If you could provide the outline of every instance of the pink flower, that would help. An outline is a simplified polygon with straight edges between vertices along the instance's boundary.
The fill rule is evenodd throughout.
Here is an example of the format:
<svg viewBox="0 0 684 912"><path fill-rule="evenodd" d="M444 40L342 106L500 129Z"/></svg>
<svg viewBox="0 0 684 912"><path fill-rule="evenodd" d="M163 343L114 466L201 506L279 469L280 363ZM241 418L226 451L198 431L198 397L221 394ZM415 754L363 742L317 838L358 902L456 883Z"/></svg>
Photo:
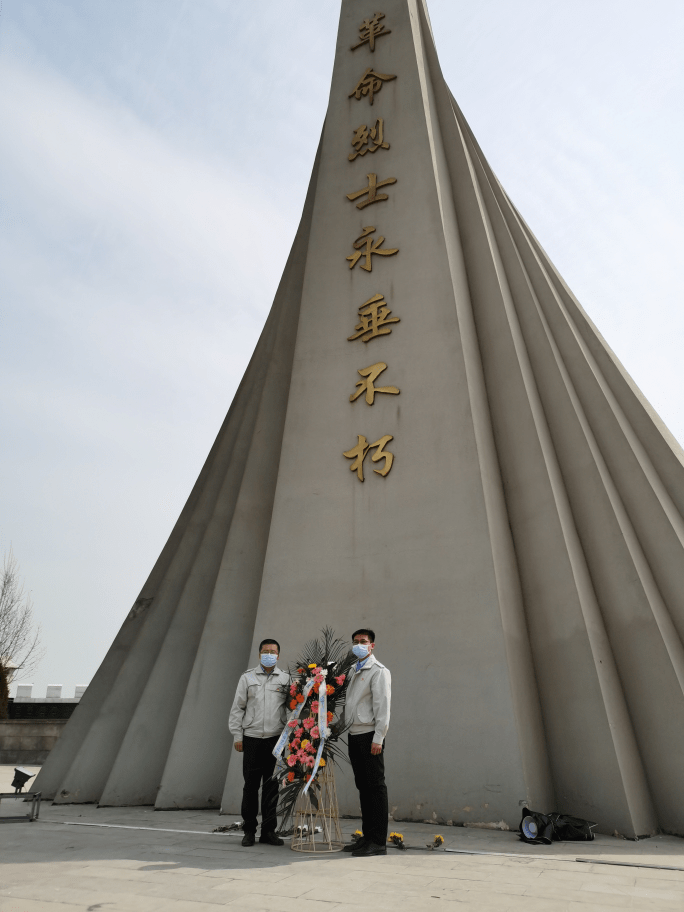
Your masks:
<svg viewBox="0 0 684 912"><path fill-rule="evenodd" d="M315 682L319 685L324 682L325 678L321 675L317 675L315 678Z"/></svg>
<svg viewBox="0 0 684 912"><path fill-rule="evenodd" d="M297 689L297 685L296 684L292 684L289 689L290 695L294 697L296 693Z"/></svg>
<svg viewBox="0 0 684 912"><path fill-rule="evenodd" d="M298 721L296 720L292 720L288 722L288 726L292 728L294 728L298 725Z"/></svg>
<svg viewBox="0 0 684 912"><path fill-rule="evenodd" d="M315 725L315 720L311 718L306 718L308 719L303 720L302 724L304 728L308 731Z"/></svg>
<svg viewBox="0 0 684 912"><path fill-rule="evenodd" d="M290 767L294 767L296 762L296 758L294 755L290 755L287 759L287 765Z"/></svg>
<svg viewBox="0 0 684 912"><path fill-rule="evenodd" d="M312 743L308 743L306 747L306 751L311 754L315 754L317 750L317 749Z"/></svg>
<svg viewBox="0 0 684 912"><path fill-rule="evenodd" d="M346 674L341 674L335 678L335 680L338 685L342 685L344 682L346 678Z"/></svg>
<svg viewBox="0 0 684 912"><path fill-rule="evenodd" d="M320 738L320 731L318 726L315 726L311 729L310 733L311 737L316 739Z"/></svg>
<svg viewBox="0 0 684 912"><path fill-rule="evenodd" d="M291 749L295 751L299 749L301 745L301 743L299 739L293 739L290 743L290 745Z"/></svg>
<svg viewBox="0 0 684 912"><path fill-rule="evenodd" d="M319 701L317 700L312 702L311 708L312 712L317 713L319 710Z"/></svg>
<svg viewBox="0 0 684 912"><path fill-rule="evenodd" d="M300 725L296 730L293 735L297 738L301 738L304 732L304 730Z"/></svg>
<svg viewBox="0 0 684 912"><path fill-rule="evenodd" d="M316 676L321 676L323 671L322 667L319 666L314 669L313 674Z"/></svg>
<svg viewBox="0 0 684 912"><path fill-rule="evenodd" d="M310 756L306 758L306 764L309 768L313 768L315 764L315 757L311 756Z"/></svg>

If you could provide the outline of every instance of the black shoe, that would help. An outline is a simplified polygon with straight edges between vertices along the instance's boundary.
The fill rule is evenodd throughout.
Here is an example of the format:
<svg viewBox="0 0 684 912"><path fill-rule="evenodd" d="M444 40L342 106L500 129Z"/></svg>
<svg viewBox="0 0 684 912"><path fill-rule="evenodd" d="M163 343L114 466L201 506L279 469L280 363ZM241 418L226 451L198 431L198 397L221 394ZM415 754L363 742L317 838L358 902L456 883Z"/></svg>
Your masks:
<svg viewBox="0 0 684 912"><path fill-rule="evenodd" d="M280 838L273 832L269 832L267 833L263 833L259 838L259 843L263 843L275 846L280 846L284 845L284 840ZM253 843L253 837L252 839L252 845Z"/></svg>
<svg viewBox="0 0 684 912"><path fill-rule="evenodd" d="M379 855L387 855L387 849L385 845L380 845L370 842L368 842L356 851L352 851L352 857L367 857Z"/></svg>
<svg viewBox="0 0 684 912"><path fill-rule="evenodd" d="M367 845L369 841L364 837L360 837L359 839L351 843L344 846L342 851L352 853Z"/></svg>
<svg viewBox="0 0 684 912"><path fill-rule="evenodd" d="M252 847L255 843L255 834L251 833L246 833L243 837L241 845L245 847Z"/></svg>

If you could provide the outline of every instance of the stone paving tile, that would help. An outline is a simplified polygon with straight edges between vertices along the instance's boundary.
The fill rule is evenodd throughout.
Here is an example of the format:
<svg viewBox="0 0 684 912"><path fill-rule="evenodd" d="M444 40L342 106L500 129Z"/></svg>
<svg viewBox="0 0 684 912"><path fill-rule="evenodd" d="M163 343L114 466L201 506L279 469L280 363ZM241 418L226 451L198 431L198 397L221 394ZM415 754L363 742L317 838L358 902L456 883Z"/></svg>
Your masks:
<svg viewBox="0 0 684 912"><path fill-rule="evenodd" d="M168 884L160 883L149 886L148 896L162 897L167 900L171 898L180 901L204 903L215 912L217 906L224 906L233 901L251 895L242 888L230 889L227 883L224 889L219 891L212 888L206 888L200 889L193 893L187 886L177 891L170 888Z"/></svg>
<svg viewBox="0 0 684 912"><path fill-rule="evenodd" d="M684 909L684 891L680 889L663 889L647 888L636 886L632 890L632 895L637 898L649 898L675 901L679 901Z"/></svg>
<svg viewBox="0 0 684 912"><path fill-rule="evenodd" d="M528 886L528 883L519 883L501 882L489 880L447 879L436 878L428 886L429 891L436 893L451 893L465 890L471 893L485 894L492 893L519 895L525 893Z"/></svg>
<svg viewBox="0 0 684 912"><path fill-rule="evenodd" d="M585 891L601 893L606 893L621 897L627 897L635 895L635 887L633 882L629 884L620 884L613 881L604 881L596 878L584 879L579 888L580 890ZM652 891L655 893L660 891Z"/></svg>
<svg viewBox="0 0 684 912"><path fill-rule="evenodd" d="M145 889L145 885L156 885L160 880L168 885L169 893L182 889L194 890L201 889L202 881L194 874L167 869L148 871L142 871L131 868L116 868L106 865L84 867L78 872L72 872L73 876L78 876L85 880L95 884L115 878L120 884L127 884L129 890Z"/></svg>
<svg viewBox="0 0 684 912"><path fill-rule="evenodd" d="M351 877L335 877L310 875L300 881L304 886L303 895L309 898L316 898L327 899L329 894L348 900L353 899L355 893L361 890L365 893L372 894L374 903L376 895L393 896L396 903L397 895L406 896L421 896L434 891L429 880L424 883L401 883L390 879L380 882L373 876L365 877L361 881L357 876Z"/></svg>
<svg viewBox="0 0 684 912"><path fill-rule="evenodd" d="M280 897L275 902L273 896L255 893L253 894L245 894L231 901L225 908L233 910L240 909L250 910L250 912L259 912L265 910L272 912L277 908L277 912L331 912L336 909L342 908L341 904L312 900L300 897L296 898ZM344 905L349 909L349 896Z"/></svg>
<svg viewBox="0 0 684 912"><path fill-rule="evenodd" d="M260 867L256 869L252 869L241 867L223 869L227 877L238 879L258 879L264 883L277 884L292 878L293 873L291 867L274 869L266 867Z"/></svg>
<svg viewBox="0 0 684 912"><path fill-rule="evenodd" d="M681 875L676 872L664 871L647 870L641 869L634 869L635 877L635 886L652 887L654 882L661 882L666 883L668 889L678 888L684 891L684 875Z"/></svg>
<svg viewBox="0 0 684 912"><path fill-rule="evenodd" d="M193 870L202 878L221 878L238 876L235 872L246 872L244 876L252 876L259 877L261 871L265 870L270 873L271 868L258 865L241 864L243 865L219 863L209 864L206 858L196 859L199 863ZM188 862L188 857L184 856L183 863ZM183 870L182 867L177 870Z"/></svg>
<svg viewBox="0 0 684 912"><path fill-rule="evenodd" d="M661 880L673 883L679 883L684 890L684 872L673 871L643 868L631 868L637 881L644 881ZM601 866L591 866L594 870Z"/></svg>
<svg viewBox="0 0 684 912"><path fill-rule="evenodd" d="M0 912L83 912L84 907L82 903L77 905L69 903L64 903L57 901L39 900L35 900L23 898L0 897Z"/></svg>
<svg viewBox="0 0 684 912"><path fill-rule="evenodd" d="M614 872L625 871L629 872L630 869L597 866L595 871L586 871L583 865L576 864L562 869L543 870L539 873L541 878L552 878L558 883L564 882L571 885L579 882L583 883L589 879L594 879L598 882L626 886L633 886L636 878L635 872L623 874Z"/></svg>
<svg viewBox="0 0 684 912"><path fill-rule="evenodd" d="M579 885L575 890L564 884L554 883L547 880L546 882L532 884L527 887L524 893L525 897L534 897L555 900L559 899L581 903L586 900L603 903L608 908L622 907L629 905L630 895L625 887L608 886L605 890L595 890L601 896L590 897L582 889L583 885Z"/></svg>
<svg viewBox="0 0 684 912"><path fill-rule="evenodd" d="M292 877L276 882L264 881L250 876L248 877L217 882L213 888L217 892L225 890L230 892L259 893L268 896L282 898L295 898L303 895L308 889L306 882L299 878Z"/></svg>
<svg viewBox="0 0 684 912"><path fill-rule="evenodd" d="M10 891L0 890L0 896L10 898L14 901L26 899L67 903L83 908L92 905L100 905L109 910L118 908L130 912L141 910L148 912L164 908L165 902L164 898L149 897L140 893L124 892L114 894L106 890L90 889L87 884L78 888L71 886L57 887L50 883L34 882L12 887Z"/></svg>
<svg viewBox="0 0 684 912"><path fill-rule="evenodd" d="M482 871L482 878L486 883L497 882L513 884L535 882L546 872L541 868L521 867L510 865L504 865L496 868ZM474 879L480 879L476 877L473 877L473 873L467 869L453 870L448 874L442 875L446 878L450 877L456 879L467 877Z"/></svg>
<svg viewBox="0 0 684 912"><path fill-rule="evenodd" d="M218 909L224 909L229 908L224 904L219 905L200 901L195 901L184 899L175 900L171 899L165 899L164 912L217 912ZM100 912L108 912L108 909L104 908Z"/></svg>
<svg viewBox="0 0 684 912"><path fill-rule="evenodd" d="M623 903L626 897L632 898L661 900L665 902L678 900L684 910L684 891L663 888L644 888L633 886L617 886L613 884L604 884L593 880L582 884L581 890L587 893L606 893L616 895Z"/></svg>
<svg viewBox="0 0 684 912"><path fill-rule="evenodd" d="M370 872L366 871L363 872L364 880L368 880L379 885L384 885L388 887L407 888L419 888L427 886L435 878L431 872L409 873L394 871L378 871L377 869ZM345 881L349 882L352 878L343 872L339 872L338 876L341 876Z"/></svg>
<svg viewBox="0 0 684 912"><path fill-rule="evenodd" d="M134 894L143 896L150 892L150 884L143 882L134 882L120 879L111 871L109 877L89 878L77 873L66 874L59 872L56 874L52 874L49 881L49 890L51 895L61 894L71 890L82 891L86 893L99 894L106 892L117 894ZM9 888L13 893L27 885L25 881L15 881ZM5 890L4 884L0 889L0 895L4 894Z"/></svg>
<svg viewBox="0 0 684 912"><path fill-rule="evenodd" d="M158 876L163 876L175 881L192 883L202 879L202 874L214 872L214 867L208 868L204 866L204 859L200 859L201 863L197 865L187 865L187 857L181 856L174 860L167 857L155 859L145 858L141 856L138 860L135 868L127 868L126 871L134 871L136 877L155 879ZM222 871L228 871L225 867Z"/></svg>
<svg viewBox="0 0 684 912"><path fill-rule="evenodd" d="M379 912L413 912L413 910L440 910L444 912L444 902L440 897L431 895L428 891L418 894L407 894L399 901L396 895L368 894L362 892L364 884L360 886L357 882L350 882L347 886L345 892L339 889L333 890L323 886L304 895L302 899L315 901L329 909L331 904L338 903L346 908L361 907ZM481 905L481 908L496 908L498 912L507 906L490 904L488 899L486 905Z"/></svg>

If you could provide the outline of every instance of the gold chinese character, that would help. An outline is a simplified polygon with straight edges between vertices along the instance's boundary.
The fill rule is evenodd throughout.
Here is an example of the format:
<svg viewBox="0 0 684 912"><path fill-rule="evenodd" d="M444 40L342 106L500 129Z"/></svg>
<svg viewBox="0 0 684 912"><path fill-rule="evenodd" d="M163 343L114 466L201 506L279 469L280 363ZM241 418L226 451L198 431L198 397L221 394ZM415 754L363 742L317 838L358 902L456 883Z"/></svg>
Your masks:
<svg viewBox="0 0 684 912"><path fill-rule="evenodd" d="M385 18L385 13L374 13L373 17L369 19L364 19L359 28L359 43L351 47L353 51L367 42L372 53L375 49L375 38L383 35L390 34L391 30L387 29L380 24L380 20Z"/></svg>
<svg viewBox="0 0 684 912"><path fill-rule="evenodd" d="M375 73L370 66L361 78L354 90L350 93L348 97L354 96L358 100L368 95L371 106L373 104L374 94L380 91L384 82L394 80L397 75Z"/></svg>
<svg viewBox="0 0 684 912"><path fill-rule="evenodd" d="M356 204L356 208L361 209L373 203L386 200L389 198L387 194L378 194L377 190L384 186L393 184L397 182L397 178L389 178L377 183L377 176L375 173L367 174L368 182L368 186L360 190L346 195L349 201L353 201L363 196L368 196L368 199Z"/></svg>
<svg viewBox="0 0 684 912"><path fill-rule="evenodd" d="M368 226L363 228L363 233L355 241L352 246L358 252L346 257L350 264L349 268L352 269L363 255L366 262L361 264L361 268L368 272L372 271L372 263L371 258L373 254L385 256L390 256L398 253L398 248L392 249L379 249L385 240L385 236L381 236L374 242L369 235L376 230L374 226Z"/></svg>
<svg viewBox="0 0 684 912"><path fill-rule="evenodd" d="M353 341L361 337L365 344L380 335L389 334L393 331L385 324L400 322L400 318L389 317L390 311L382 294L376 294L358 309L360 322L354 328L358 331L353 335L348 337L348 341Z"/></svg>
<svg viewBox="0 0 684 912"><path fill-rule="evenodd" d="M369 130L366 124L361 125L355 130L351 144L356 151L348 155L349 161L353 161L359 155L363 156L368 152L374 153L378 148L389 149L390 147L389 143L383 140L384 122L383 118L378 118L374 127Z"/></svg>
<svg viewBox="0 0 684 912"><path fill-rule="evenodd" d="M379 362L366 368L356 371L363 379L356 383L357 391L349 396L350 402L353 402L365 392L365 396L367 404L372 406L374 402L375 393L399 394L400 390L394 386L382 387L375 387L374 382L380 374L387 369L387 364L383 362Z"/></svg>
<svg viewBox="0 0 684 912"><path fill-rule="evenodd" d="M393 435L385 435L375 442L369 445L364 435L357 435L358 439L357 446L343 454L347 458L355 460L350 467L350 471L356 471L358 479L362 482L364 481L363 470L363 462L369 450L377 447L377 450L371 458L373 462L377 462L381 459L385 459L385 463L382 469L374 469L374 472L384 477L388 474L392 466L394 455L388 452L384 452L383 448L393 439Z"/></svg>

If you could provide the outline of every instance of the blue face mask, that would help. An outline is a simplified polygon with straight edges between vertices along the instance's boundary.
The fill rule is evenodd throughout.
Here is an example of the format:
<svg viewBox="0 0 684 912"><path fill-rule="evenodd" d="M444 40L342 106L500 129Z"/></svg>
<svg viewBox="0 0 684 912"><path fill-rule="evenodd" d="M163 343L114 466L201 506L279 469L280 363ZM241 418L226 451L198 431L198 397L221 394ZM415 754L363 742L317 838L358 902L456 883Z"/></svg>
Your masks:
<svg viewBox="0 0 684 912"><path fill-rule="evenodd" d="M261 654L260 659L261 663L263 667L267 668L275 666L278 657L274 654Z"/></svg>
<svg viewBox="0 0 684 912"><path fill-rule="evenodd" d="M353 654L360 660L365 659L368 655L370 650L367 644L358 643L353 645L352 650Z"/></svg>

